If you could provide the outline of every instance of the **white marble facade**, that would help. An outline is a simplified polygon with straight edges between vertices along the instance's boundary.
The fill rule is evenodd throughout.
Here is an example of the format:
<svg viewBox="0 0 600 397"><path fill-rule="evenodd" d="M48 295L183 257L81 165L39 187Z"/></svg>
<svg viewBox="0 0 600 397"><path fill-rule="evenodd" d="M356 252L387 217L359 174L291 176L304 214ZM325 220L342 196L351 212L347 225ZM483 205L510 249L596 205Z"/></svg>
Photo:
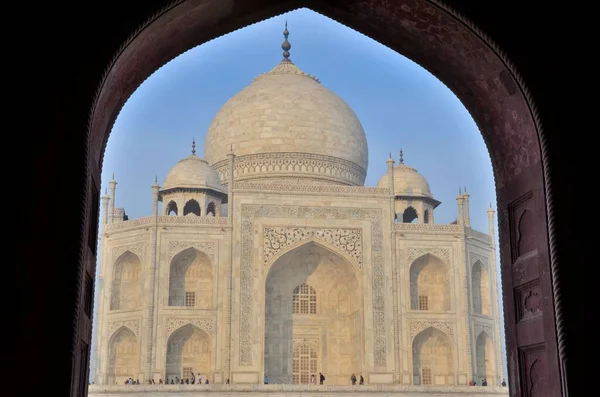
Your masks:
<svg viewBox="0 0 600 397"><path fill-rule="evenodd" d="M488 211L490 226L487 234L470 229L469 194L459 194L457 222L436 225L433 212L438 205L425 178L407 164L388 159L388 171L376 187L363 187L368 162L366 137L361 124L347 104L284 56L282 62L231 99L218 113L206 136L204 160L194 153L173 167L162 186L153 185L154 213L147 217L130 220L115 205L116 181L111 181L111 194L103 198L105 218L102 225L96 385L122 384L129 377L142 381L188 377L191 371L209 378L212 383L257 384L268 374L271 383L308 383L312 374L324 373L327 384L348 385L352 374L363 375L367 384L458 386L486 378L491 387L502 380L497 281L492 210Z"/></svg>

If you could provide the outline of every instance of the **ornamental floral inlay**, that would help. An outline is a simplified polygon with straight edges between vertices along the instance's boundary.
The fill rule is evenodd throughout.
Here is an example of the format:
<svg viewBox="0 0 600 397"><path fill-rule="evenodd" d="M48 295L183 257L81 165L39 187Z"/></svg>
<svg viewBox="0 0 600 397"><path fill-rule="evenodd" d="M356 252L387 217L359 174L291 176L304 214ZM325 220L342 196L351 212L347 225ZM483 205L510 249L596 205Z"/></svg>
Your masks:
<svg viewBox="0 0 600 397"><path fill-rule="evenodd" d="M289 246L304 240L311 239L321 240L334 246L340 249L351 257L358 265L362 269L362 229L334 229L302 228L264 227L264 265L267 265L270 259L285 248Z"/></svg>
<svg viewBox="0 0 600 397"><path fill-rule="evenodd" d="M113 261L117 260L121 255L127 251L128 251L136 255L141 259L142 259L143 255L144 244L140 242L140 243L129 245L121 246L113 248Z"/></svg>
<svg viewBox="0 0 600 397"><path fill-rule="evenodd" d="M407 260L410 265L415 259L416 259L426 254L430 254L435 256L443 261L448 264L450 263L450 249L422 247L424 248L408 248L407 253Z"/></svg>
<svg viewBox="0 0 600 397"><path fill-rule="evenodd" d="M432 321L416 321L410 323L409 333L410 335L410 339L413 340L415 336L427 328L432 327L450 336L454 336L454 325L452 322Z"/></svg>
<svg viewBox="0 0 600 397"><path fill-rule="evenodd" d="M207 333L212 335L214 326L214 322L212 318L169 318L166 323L166 334L167 338L175 331L186 325L190 324L196 326Z"/></svg>
<svg viewBox="0 0 600 397"><path fill-rule="evenodd" d="M139 336L139 320L126 320L124 321L116 321L108 323L107 332L108 339L110 339L114 333L122 327L125 327L132 331L136 336Z"/></svg>
<svg viewBox="0 0 600 397"><path fill-rule="evenodd" d="M177 254L189 248L195 248L204 253L208 255L213 262L216 248L216 243L212 242L206 242L184 241L169 241L168 250L170 260Z"/></svg>
<svg viewBox="0 0 600 397"><path fill-rule="evenodd" d="M253 365L252 353L254 342L253 337L254 311L254 246L254 218L292 218L325 219L362 220L369 221L371 225L371 236L372 244L371 248L373 323L374 353L374 364L378 367L386 366L387 353L385 319L385 273L383 261L383 234L381 222L384 210L378 209L327 207L307 207L256 205L242 205L241 212L241 254L240 273L241 281L239 340L240 348L239 364L244 367Z"/></svg>

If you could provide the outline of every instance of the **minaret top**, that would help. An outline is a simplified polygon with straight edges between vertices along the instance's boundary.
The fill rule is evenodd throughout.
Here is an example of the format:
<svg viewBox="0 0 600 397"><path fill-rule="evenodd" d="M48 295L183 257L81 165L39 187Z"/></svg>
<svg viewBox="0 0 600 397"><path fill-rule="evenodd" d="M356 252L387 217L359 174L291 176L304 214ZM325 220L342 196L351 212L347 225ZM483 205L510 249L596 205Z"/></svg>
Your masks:
<svg viewBox="0 0 600 397"><path fill-rule="evenodd" d="M284 60L288 60L290 56L290 54L289 50L291 49L291 45L288 40L289 32L287 28L287 20L285 23L285 29L283 33L284 37L284 42L283 42L281 47L283 50L283 54Z"/></svg>
<svg viewBox="0 0 600 397"><path fill-rule="evenodd" d="M387 161L387 162L389 166L393 166L394 162L393 157L392 159L392 154L390 151L389 157Z"/></svg>

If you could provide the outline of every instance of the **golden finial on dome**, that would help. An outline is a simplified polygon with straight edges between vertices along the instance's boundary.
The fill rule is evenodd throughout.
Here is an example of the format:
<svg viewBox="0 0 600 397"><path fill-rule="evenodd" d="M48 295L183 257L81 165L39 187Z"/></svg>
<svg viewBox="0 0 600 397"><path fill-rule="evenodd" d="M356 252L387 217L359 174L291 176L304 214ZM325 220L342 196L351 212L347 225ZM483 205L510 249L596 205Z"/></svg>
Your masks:
<svg viewBox="0 0 600 397"><path fill-rule="evenodd" d="M192 145L192 155L195 155L196 152L195 147L196 146L195 143L195 138L193 138Z"/></svg>
<svg viewBox="0 0 600 397"><path fill-rule="evenodd" d="M400 164L404 164L403 155L403 151L404 150L400 149L400 153L399 162Z"/></svg>
<svg viewBox="0 0 600 397"><path fill-rule="evenodd" d="M289 32L287 28L287 21L286 19L285 25L285 29L283 33L284 37L284 42L283 42L281 47L284 51L283 50L283 55L284 59L289 59L290 54L289 50L291 49L291 45L288 41Z"/></svg>

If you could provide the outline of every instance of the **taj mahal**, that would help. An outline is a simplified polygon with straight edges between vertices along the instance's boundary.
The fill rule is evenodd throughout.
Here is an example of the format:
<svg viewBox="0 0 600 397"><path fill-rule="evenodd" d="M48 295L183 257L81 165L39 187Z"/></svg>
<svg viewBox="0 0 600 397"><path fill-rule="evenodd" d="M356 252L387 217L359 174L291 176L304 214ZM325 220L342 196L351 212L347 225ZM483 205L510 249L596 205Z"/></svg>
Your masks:
<svg viewBox="0 0 600 397"><path fill-rule="evenodd" d="M313 375L324 374L326 386L352 387L350 377L363 375L366 386L417 391L426 388L451 391L487 380L489 393L507 396L507 389L499 387L503 379L493 209L488 209L489 230L485 233L471 229L468 192L462 190L456 198L456 221L449 224L435 224L436 200L426 178L404 161L402 152L387 159L387 172L374 187L364 185L369 161L365 131L352 109L314 76L304 72L291 61L287 25L284 32L283 59L271 70L259 76L223 105L206 132L203 156L196 153L194 142L190 155L173 166L162 183L151 186L153 210L150 216L129 220L124 209L117 207L118 191L114 176L102 200L100 256L95 384L88 389L91 396L128 394L126 379L139 379L141 388L150 383L185 379L202 374L214 386L247 387L260 384L267 375L270 387L308 385Z"/></svg>

